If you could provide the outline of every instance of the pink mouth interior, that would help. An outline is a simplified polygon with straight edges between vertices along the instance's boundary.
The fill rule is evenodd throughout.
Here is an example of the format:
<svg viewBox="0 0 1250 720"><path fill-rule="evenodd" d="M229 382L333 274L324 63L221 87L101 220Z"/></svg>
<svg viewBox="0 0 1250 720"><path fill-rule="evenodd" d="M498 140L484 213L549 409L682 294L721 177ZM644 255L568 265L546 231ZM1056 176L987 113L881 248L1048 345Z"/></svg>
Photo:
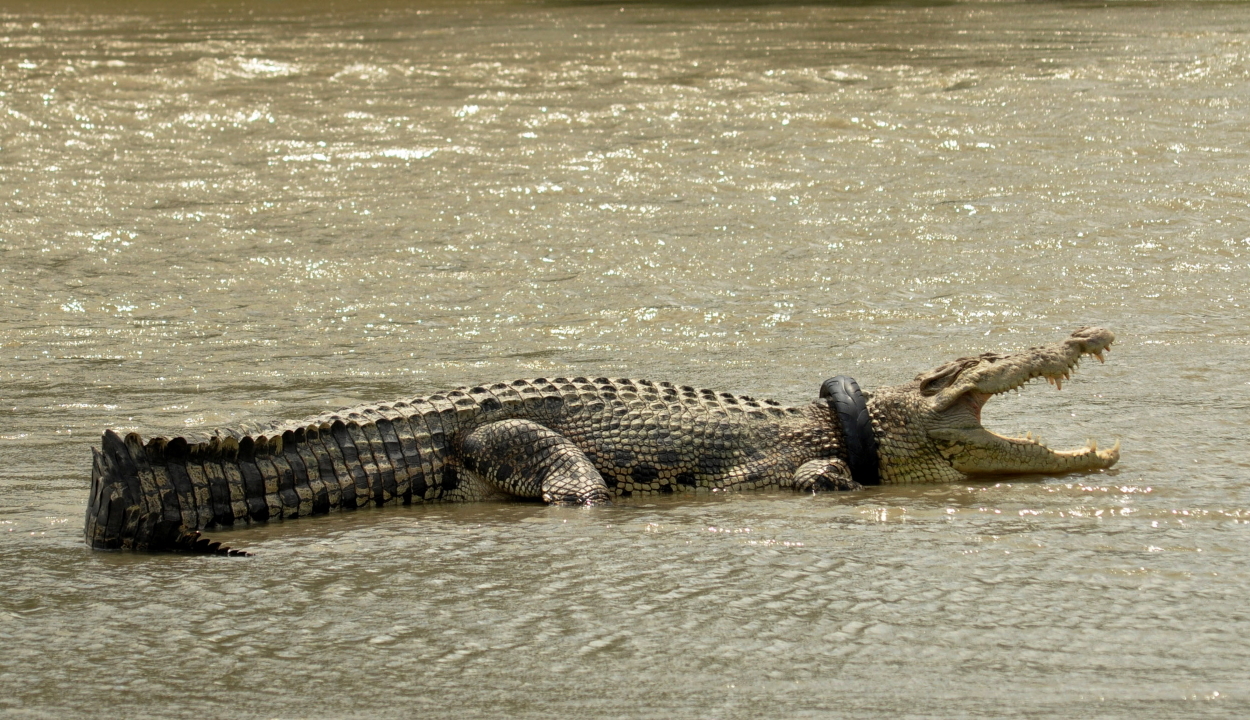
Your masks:
<svg viewBox="0 0 1250 720"><path fill-rule="evenodd" d="M985 394L972 391L964 395L966 405L972 412L977 422L981 424L981 412L985 404L991 396L990 394Z"/></svg>

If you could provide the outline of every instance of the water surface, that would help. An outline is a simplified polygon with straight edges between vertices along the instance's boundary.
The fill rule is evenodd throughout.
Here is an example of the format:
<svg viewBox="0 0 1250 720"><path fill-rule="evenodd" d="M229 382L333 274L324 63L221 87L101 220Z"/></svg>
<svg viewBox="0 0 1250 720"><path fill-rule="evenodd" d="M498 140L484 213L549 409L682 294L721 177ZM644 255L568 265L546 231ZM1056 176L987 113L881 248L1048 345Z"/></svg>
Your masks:
<svg viewBox="0 0 1250 720"><path fill-rule="evenodd" d="M0 12L0 649L0 715L90 718L113 706L131 717L1182 717L1243 715L1250 706L1247 542L1250 532L1246 289L1250 284L1250 11L1225 3L481 4L219 5L18 4ZM153 434L302 415L484 381L569 374L647 377L805 404L832 374L851 374L867 387L897 383L955 356L1048 343L1088 323L1113 327L1120 339L1105 366L1087 364L1060 393L1042 384L990 402L985 424L1003 433L1037 432L1055 447L1123 439L1123 462L1105 473L819 496L737 495L627 502L588 511L519 504L387 509L234 531L222 536L256 554L249 560L89 553L80 538L93 443L104 426Z"/></svg>

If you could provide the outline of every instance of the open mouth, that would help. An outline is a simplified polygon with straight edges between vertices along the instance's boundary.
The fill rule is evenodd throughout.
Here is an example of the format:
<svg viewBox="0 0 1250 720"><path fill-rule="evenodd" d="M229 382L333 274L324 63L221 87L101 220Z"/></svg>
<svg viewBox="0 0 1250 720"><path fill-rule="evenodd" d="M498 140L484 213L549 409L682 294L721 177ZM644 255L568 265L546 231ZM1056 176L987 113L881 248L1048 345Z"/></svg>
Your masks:
<svg viewBox="0 0 1250 720"><path fill-rule="evenodd" d="M954 421L952 426L930 430L929 435L943 446L943 453L955 469L965 473L1052 473L1099 469L1112 466L1119 458L1119 440L1110 448L1100 450L1095 440L1089 439L1084 447L1068 450L1052 450L1029 432L1022 437L1006 437L985 429L981 424L983 408L992 396L1018 389L1041 377L1060 390L1084 356L1092 356L1103 362L1114 338L1107 330L1086 338L1079 332L1058 345L1035 348L1012 356L983 356L981 363L954 382L950 389L959 394L950 400L944 415Z"/></svg>

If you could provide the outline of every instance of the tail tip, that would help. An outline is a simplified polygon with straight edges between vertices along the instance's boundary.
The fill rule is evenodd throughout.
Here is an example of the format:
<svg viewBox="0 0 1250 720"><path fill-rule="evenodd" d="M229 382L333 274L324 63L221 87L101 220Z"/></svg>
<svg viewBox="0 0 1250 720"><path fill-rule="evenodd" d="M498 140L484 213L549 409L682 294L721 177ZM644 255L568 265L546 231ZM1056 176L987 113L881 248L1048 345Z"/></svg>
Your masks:
<svg viewBox="0 0 1250 720"><path fill-rule="evenodd" d="M203 536L198 530L184 534L174 542L175 549L194 554L217 555L236 557L252 557L251 553L231 548L220 543Z"/></svg>

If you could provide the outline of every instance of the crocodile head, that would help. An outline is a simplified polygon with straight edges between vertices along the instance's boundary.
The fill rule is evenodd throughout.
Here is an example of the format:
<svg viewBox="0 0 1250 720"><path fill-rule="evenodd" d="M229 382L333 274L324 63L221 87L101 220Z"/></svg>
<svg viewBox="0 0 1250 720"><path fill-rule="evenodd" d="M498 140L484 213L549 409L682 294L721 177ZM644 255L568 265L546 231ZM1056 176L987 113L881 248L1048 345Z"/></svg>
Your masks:
<svg viewBox="0 0 1250 720"><path fill-rule="evenodd" d="M1054 451L1029 437L1005 438L982 427L980 412L991 396L1021 387L1039 376L1060 388L1083 356L1092 355L1102 361L1115 336L1104 328L1084 327L1060 342L1006 355L988 353L975 357L960 358L920 375L908 384L875 390L867 402L878 444L882 482L898 484L942 482L956 482L977 474L1060 473L1108 468L1119 460L1119 445L1100 451L1094 441L1076 450Z"/></svg>

